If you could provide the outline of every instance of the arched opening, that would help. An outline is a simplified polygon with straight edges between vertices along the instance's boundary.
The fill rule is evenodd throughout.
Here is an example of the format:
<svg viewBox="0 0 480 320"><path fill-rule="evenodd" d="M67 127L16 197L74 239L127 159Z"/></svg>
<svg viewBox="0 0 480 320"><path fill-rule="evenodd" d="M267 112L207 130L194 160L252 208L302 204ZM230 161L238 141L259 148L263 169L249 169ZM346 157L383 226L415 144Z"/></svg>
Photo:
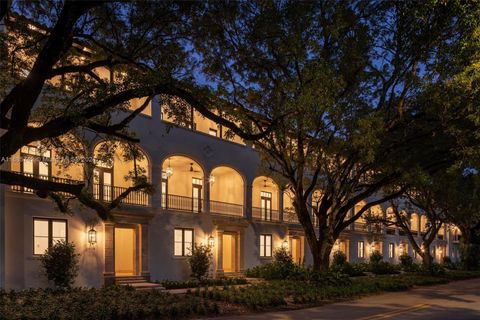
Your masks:
<svg viewBox="0 0 480 320"><path fill-rule="evenodd" d="M58 148L48 142L42 143L39 141L32 142L27 145L23 146L13 155L9 161L9 167L12 172L18 173L30 177L64 183L70 183L74 184L81 183L84 179L84 173L83 162L76 160L82 158L83 144L73 135L67 134L59 138L63 146ZM33 189L26 188L19 186L12 186L12 190L18 192L32 193ZM81 151L77 153L72 152L77 150Z"/></svg>
<svg viewBox="0 0 480 320"><path fill-rule="evenodd" d="M255 178L252 185L252 217L256 219L268 221L279 221L278 201L279 203L279 190L277 185L272 179L265 176L260 176Z"/></svg>
<svg viewBox="0 0 480 320"><path fill-rule="evenodd" d="M144 152L136 146L132 146L107 142L100 142L94 149L95 166L93 172L93 194L95 199L109 202L116 198L130 187L141 181L149 181L150 173L150 166L148 158ZM143 191L132 191L128 195L122 202L126 204L139 205L145 206L149 205L149 195Z"/></svg>
<svg viewBox="0 0 480 320"><path fill-rule="evenodd" d="M185 156L171 156L164 160L162 167L162 179L161 183L162 201L162 209L196 212L202 212L204 207L203 202L203 195L204 173L200 165L195 161Z"/></svg>
<svg viewBox="0 0 480 320"><path fill-rule="evenodd" d="M235 170L229 167L223 166L214 168L209 176L210 188L210 211L213 213L240 216L244 216L244 181L240 174Z"/></svg>
<svg viewBox="0 0 480 320"><path fill-rule="evenodd" d="M365 218L366 211L364 211L360 217L355 221L355 229L358 230L365 231L367 230L367 226ZM353 214L354 216L367 204L366 201L363 200L361 201L355 205Z"/></svg>
<svg viewBox="0 0 480 320"><path fill-rule="evenodd" d="M283 194L283 220L289 223L299 223L298 218L293 205L294 195L289 186L288 186L284 189Z"/></svg>

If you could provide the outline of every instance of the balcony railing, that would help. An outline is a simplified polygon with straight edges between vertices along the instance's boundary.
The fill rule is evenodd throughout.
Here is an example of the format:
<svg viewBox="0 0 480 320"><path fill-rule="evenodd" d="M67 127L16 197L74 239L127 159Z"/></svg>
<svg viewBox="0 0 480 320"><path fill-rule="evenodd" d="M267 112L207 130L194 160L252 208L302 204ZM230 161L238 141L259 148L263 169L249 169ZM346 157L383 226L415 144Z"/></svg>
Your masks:
<svg viewBox="0 0 480 320"><path fill-rule="evenodd" d="M84 182L80 181L71 179L55 177L46 175L40 175L28 173L20 172L14 172L14 173L22 175L28 177L59 183L70 184L81 184ZM35 189L26 188L22 186L14 185L11 186L12 191L18 192L29 193L33 193ZM60 194L68 196L70 194L63 192L57 192Z"/></svg>
<svg viewBox="0 0 480 320"><path fill-rule="evenodd" d="M298 224L300 223L298 219L298 217L295 211L293 210L284 209L284 221L288 223L294 224Z"/></svg>
<svg viewBox="0 0 480 320"><path fill-rule="evenodd" d="M386 233L391 235L395 234L395 227L387 227L386 229Z"/></svg>
<svg viewBox="0 0 480 320"><path fill-rule="evenodd" d="M167 195L162 195L162 208L168 210L174 210L190 212L194 212L198 213L203 211L203 201L200 199L196 199L189 197L170 194L165 194Z"/></svg>
<svg viewBox="0 0 480 320"><path fill-rule="evenodd" d="M93 193L94 199L99 200L106 202L110 202L121 194L127 190L127 188L115 186L97 184L93 184ZM133 191L128 194L126 198L122 200L122 203L132 205L148 206L150 195L142 191Z"/></svg>
<svg viewBox="0 0 480 320"><path fill-rule="evenodd" d="M273 210L271 209L269 210L266 208L252 207L252 215L253 219L265 221L279 221L279 214L278 210Z"/></svg>
<svg viewBox="0 0 480 320"><path fill-rule="evenodd" d="M354 226L355 230L360 231L367 231L367 224L364 222L360 221L356 221L355 223L354 221Z"/></svg>
<svg viewBox="0 0 480 320"><path fill-rule="evenodd" d="M243 216L244 214L244 206L239 204L236 204L210 200L210 212L214 213L221 214L236 216Z"/></svg>

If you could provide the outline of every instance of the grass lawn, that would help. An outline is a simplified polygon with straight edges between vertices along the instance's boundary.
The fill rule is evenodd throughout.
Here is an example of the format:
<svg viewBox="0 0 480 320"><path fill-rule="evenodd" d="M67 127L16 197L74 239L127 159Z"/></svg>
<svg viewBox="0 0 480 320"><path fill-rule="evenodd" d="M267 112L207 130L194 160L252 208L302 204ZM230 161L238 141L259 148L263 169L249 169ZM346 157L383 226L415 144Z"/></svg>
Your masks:
<svg viewBox="0 0 480 320"><path fill-rule="evenodd" d="M182 295L173 295L165 292L149 291L136 291L130 288L114 287L99 289L77 289L67 292L54 292L50 290L28 290L16 292L0 292L0 319L162 319L183 318L263 311L278 309L292 309L328 303L386 291L397 291L409 289L414 286L446 283L452 280L466 279L480 276L480 272L451 271L442 276L431 276L412 274L355 278L350 280L342 277L337 285L331 280L311 281L277 280L264 282L242 288L230 286L217 287L209 290L204 288L192 289L189 293Z"/></svg>

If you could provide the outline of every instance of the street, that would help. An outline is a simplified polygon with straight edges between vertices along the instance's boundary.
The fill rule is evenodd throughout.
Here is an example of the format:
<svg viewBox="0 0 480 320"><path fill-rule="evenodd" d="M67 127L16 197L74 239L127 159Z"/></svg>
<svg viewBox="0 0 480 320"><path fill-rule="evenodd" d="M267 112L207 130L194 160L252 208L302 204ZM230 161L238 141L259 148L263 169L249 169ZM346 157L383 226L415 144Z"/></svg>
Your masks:
<svg viewBox="0 0 480 320"><path fill-rule="evenodd" d="M480 279L450 282L449 284L418 288L408 291L388 293L366 297L355 301L337 303L313 308L290 311L253 314L234 317L228 315L228 319L249 320L267 319L272 320L314 319L323 320L343 320L347 319L360 320L394 319L411 320L440 320L444 319L467 320L480 320Z"/></svg>

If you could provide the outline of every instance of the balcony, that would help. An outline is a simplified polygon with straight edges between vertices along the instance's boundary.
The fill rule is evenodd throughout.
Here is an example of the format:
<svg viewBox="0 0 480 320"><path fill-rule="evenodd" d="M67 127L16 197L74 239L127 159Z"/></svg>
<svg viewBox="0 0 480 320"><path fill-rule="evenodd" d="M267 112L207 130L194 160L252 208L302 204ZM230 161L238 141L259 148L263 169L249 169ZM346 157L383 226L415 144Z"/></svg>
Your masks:
<svg viewBox="0 0 480 320"><path fill-rule="evenodd" d="M21 172L13 171L12 172L28 177L59 183L70 184L81 184L84 182L82 181L64 178L54 177L53 176L34 174ZM11 190L15 192L28 193L33 193L34 191L33 189L27 188L20 186L16 185L12 185ZM62 195L69 196L70 194L63 192L57 192Z"/></svg>
<svg viewBox="0 0 480 320"><path fill-rule="evenodd" d="M218 201L210 200L209 205L210 203L210 212L212 213L225 215L243 217L244 213L244 206L239 204L230 203Z"/></svg>
<svg viewBox="0 0 480 320"><path fill-rule="evenodd" d="M271 210L273 209L268 210L267 208L252 207L252 218L256 220L265 221L279 221L279 214L278 210Z"/></svg>
<svg viewBox="0 0 480 320"><path fill-rule="evenodd" d="M386 229L386 233L390 235L394 235L395 233L396 228L394 227L388 226Z"/></svg>
<svg viewBox="0 0 480 320"><path fill-rule="evenodd" d="M93 193L94 199L106 202L110 202L121 194L127 190L127 188L115 186L96 184L96 182L93 186ZM122 200L123 204L144 206L148 206L149 204L150 195L142 191L133 191L128 194L126 198Z"/></svg>
<svg viewBox="0 0 480 320"><path fill-rule="evenodd" d="M162 209L169 210L183 211L186 212L198 213L202 212L204 207L203 203L204 203L201 199L189 197L170 194L162 195Z"/></svg>
<svg viewBox="0 0 480 320"><path fill-rule="evenodd" d="M284 221L291 224L300 224L298 217L295 211L294 210L284 209Z"/></svg>
<svg viewBox="0 0 480 320"><path fill-rule="evenodd" d="M354 224L354 230L359 231L367 231L367 224L365 222L361 221L355 221Z"/></svg>

